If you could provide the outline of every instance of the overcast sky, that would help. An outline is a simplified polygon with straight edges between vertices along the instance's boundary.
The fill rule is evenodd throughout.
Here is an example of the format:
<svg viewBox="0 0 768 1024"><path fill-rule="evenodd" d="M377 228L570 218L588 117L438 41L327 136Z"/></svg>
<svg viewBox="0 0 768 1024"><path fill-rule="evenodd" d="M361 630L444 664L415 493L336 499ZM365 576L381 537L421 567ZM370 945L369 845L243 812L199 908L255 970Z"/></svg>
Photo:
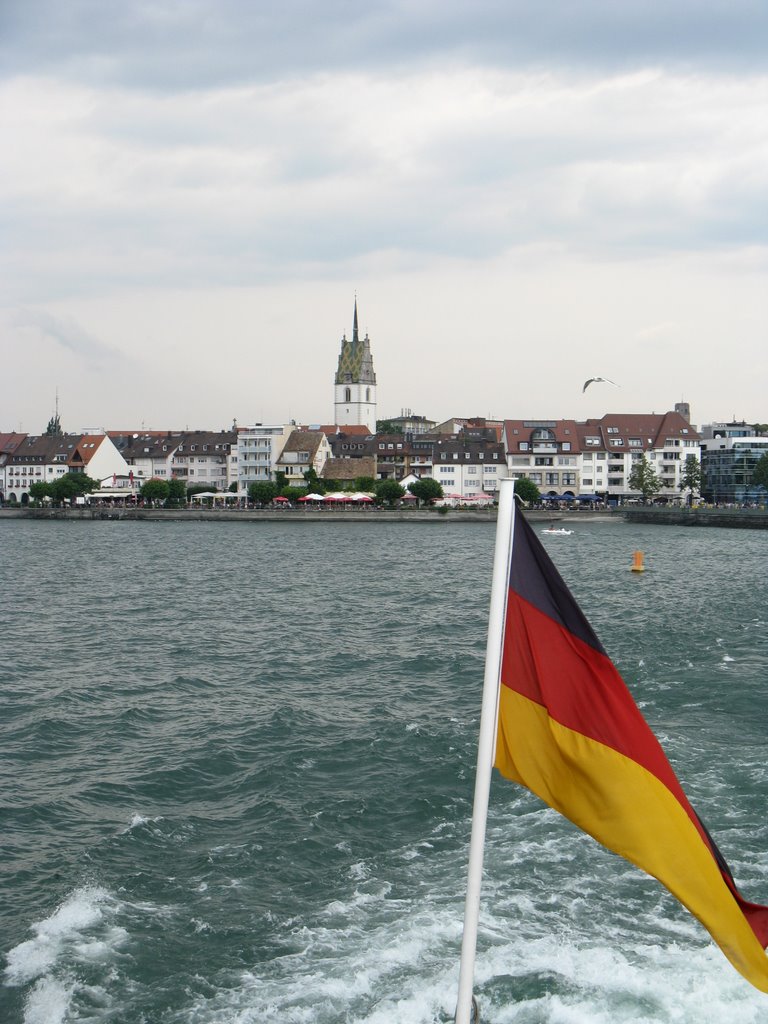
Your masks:
<svg viewBox="0 0 768 1024"><path fill-rule="evenodd" d="M408 409L433 419L468 416L581 419L610 412L662 412L685 400L696 424L733 417L768 422L768 4L760 0L399 0L3 0L0 4L0 205L0 330L3 380L0 429L41 432L53 410L57 391L64 429L221 428L237 423L333 420L333 381L342 333L350 334L356 292L361 328L371 336L381 418ZM621 385L598 384L581 393L585 378L600 375Z"/></svg>

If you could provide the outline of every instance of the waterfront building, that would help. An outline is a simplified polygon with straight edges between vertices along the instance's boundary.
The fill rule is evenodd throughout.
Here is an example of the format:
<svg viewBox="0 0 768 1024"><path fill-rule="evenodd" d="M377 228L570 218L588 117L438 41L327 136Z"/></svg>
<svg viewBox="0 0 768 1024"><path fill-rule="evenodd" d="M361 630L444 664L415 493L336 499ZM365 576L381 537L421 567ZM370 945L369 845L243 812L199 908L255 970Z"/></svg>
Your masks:
<svg viewBox="0 0 768 1024"><path fill-rule="evenodd" d="M6 477L8 462L10 457L27 436L25 433L9 432L4 433L0 433L0 503L4 502L7 497L7 488Z"/></svg>
<svg viewBox="0 0 768 1024"><path fill-rule="evenodd" d="M377 412L376 381L368 333L361 341L359 335L357 302L355 298L353 321L352 341L343 336L334 385L334 423L341 427L352 424L366 425L371 434L375 433Z"/></svg>
<svg viewBox="0 0 768 1024"><path fill-rule="evenodd" d="M159 479L168 480L172 477L171 460L183 435L180 431L143 431L139 432L127 431L109 431L109 436L124 458L135 481L139 487L149 479Z"/></svg>
<svg viewBox="0 0 768 1024"><path fill-rule="evenodd" d="M656 496L657 500L682 501L680 486L686 459L690 455L701 461L700 435L679 411L670 411L663 414L609 414L599 419L591 419L578 424L582 456L581 467L581 484L586 492L604 494L608 501L621 501L639 496L639 492L630 489L629 480L634 464L645 455L660 481L660 488Z"/></svg>
<svg viewBox="0 0 768 1024"><path fill-rule="evenodd" d="M451 495L458 499L472 499L482 495L496 495L499 488L499 481L507 476L507 469L504 444L472 439L461 432L454 438L443 438L435 441L432 446L432 476L442 487L445 495Z"/></svg>
<svg viewBox="0 0 768 1024"><path fill-rule="evenodd" d="M288 437L276 462L276 471L285 473L287 485L301 486L305 484L304 473L313 468L319 477L327 460L331 455L331 446L325 433L320 430L304 430L296 429Z"/></svg>
<svg viewBox="0 0 768 1024"><path fill-rule="evenodd" d="M107 435L101 434L26 435L7 456L5 474L4 501L25 502L29 499L29 487L35 483L51 483L59 477L69 473L83 473L98 481L128 474L129 470L125 460Z"/></svg>
<svg viewBox="0 0 768 1024"><path fill-rule="evenodd" d="M171 479L183 479L188 487L196 485L219 491L227 491L231 484L237 482L238 452L238 436L236 430L219 432L203 431L184 431L170 460Z"/></svg>
<svg viewBox="0 0 768 1024"><path fill-rule="evenodd" d="M751 436L723 431L702 439L702 480L701 493L706 501L715 504L737 504L766 503L766 490L753 484L752 479L757 462L768 452L768 437L755 435L750 427Z"/></svg>
<svg viewBox="0 0 768 1024"><path fill-rule="evenodd" d="M639 494L628 486L634 463L645 455L659 478L661 486L657 497L669 500L681 500L680 483L687 455L701 459L700 435L678 410L662 414L608 414L602 418L583 421L565 420L506 420L504 430L508 469L514 478L530 478L545 497L564 496L568 498L597 494L607 502L637 498Z"/></svg>
<svg viewBox="0 0 768 1024"><path fill-rule="evenodd" d="M506 420L504 426L504 439L509 475L516 479L524 477L530 479L544 496L577 496L582 490L580 477L581 451L578 427L574 420Z"/></svg>
<svg viewBox="0 0 768 1024"><path fill-rule="evenodd" d="M296 429L295 423L285 425L281 424L270 425L258 424L237 428L237 472L238 494L246 497L250 484L273 480L278 461L288 438Z"/></svg>

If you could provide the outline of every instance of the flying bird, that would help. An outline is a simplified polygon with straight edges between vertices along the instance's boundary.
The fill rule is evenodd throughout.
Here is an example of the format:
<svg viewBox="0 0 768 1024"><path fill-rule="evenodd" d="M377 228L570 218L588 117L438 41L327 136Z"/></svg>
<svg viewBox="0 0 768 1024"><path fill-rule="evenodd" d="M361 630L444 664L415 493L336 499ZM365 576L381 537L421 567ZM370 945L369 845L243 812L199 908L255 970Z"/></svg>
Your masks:
<svg viewBox="0 0 768 1024"><path fill-rule="evenodd" d="M609 383L617 387L621 386L613 381L607 378L601 377L594 377L587 380L584 384L582 390L582 394L586 391L590 384L598 382L604 382Z"/></svg>

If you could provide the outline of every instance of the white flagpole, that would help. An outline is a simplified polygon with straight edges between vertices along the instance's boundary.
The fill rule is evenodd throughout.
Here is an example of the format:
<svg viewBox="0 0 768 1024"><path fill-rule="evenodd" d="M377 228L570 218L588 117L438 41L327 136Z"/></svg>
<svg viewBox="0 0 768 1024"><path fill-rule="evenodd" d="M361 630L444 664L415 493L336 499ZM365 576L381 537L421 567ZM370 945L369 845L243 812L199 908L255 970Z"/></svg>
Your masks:
<svg viewBox="0 0 768 1024"><path fill-rule="evenodd" d="M505 618L515 510L514 480L502 480L500 484L499 506L492 578L488 633L481 713L467 886L455 1024L470 1024L471 1018L475 958L480 904L480 896L489 794L495 748L504 624Z"/></svg>

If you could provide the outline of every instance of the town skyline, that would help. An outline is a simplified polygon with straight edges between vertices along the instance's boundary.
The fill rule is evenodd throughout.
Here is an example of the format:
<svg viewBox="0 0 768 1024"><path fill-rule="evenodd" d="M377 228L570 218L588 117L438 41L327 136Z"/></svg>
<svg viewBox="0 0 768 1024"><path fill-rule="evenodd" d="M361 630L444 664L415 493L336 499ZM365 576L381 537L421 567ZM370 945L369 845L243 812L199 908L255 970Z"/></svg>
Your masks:
<svg viewBox="0 0 768 1024"><path fill-rule="evenodd" d="M334 0L320 8L300 0L266 8L239 0L121 4L119 16L96 0L9 0L0 35L0 125L13 144L5 156L0 198L6 217L0 245L0 332L6 384L0 414L4 427L29 431L48 420L56 387L66 423L80 410L84 424L172 424L329 420L327 384L357 293L361 330L369 333L377 369L382 417L407 408L438 419L467 408L487 417L556 415L578 419L691 404L694 422L764 419L765 339L768 335L765 125L768 121L768 9L744 0L676 4L553 0L545 9L529 0L397 4L378 0L359 8ZM596 375L621 384L609 397L582 382Z"/></svg>

